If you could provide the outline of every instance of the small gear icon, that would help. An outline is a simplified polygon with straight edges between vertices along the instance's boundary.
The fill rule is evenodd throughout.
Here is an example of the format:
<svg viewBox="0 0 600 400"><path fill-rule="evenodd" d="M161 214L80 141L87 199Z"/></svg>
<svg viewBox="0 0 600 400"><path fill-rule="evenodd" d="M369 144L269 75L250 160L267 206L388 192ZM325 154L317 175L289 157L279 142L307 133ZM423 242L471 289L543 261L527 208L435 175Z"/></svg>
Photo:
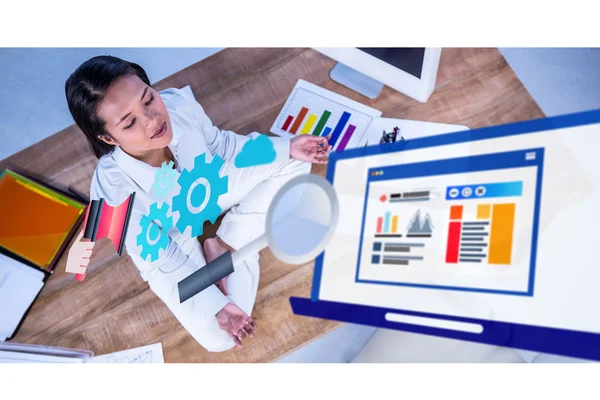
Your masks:
<svg viewBox="0 0 600 400"><path fill-rule="evenodd" d="M218 201L219 197L227 192L228 188L228 176L220 177L219 172L223 164L223 160L216 154L211 163L207 163L204 153L195 158L193 170L189 171L187 169L183 170L178 180L181 189L179 194L174 197L172 206L173 212L179 211L179 219L176 224L179 231L183 234L187 227L191 226L191 233L192 237L200 236L203 232L203 224L207 220L214 224L222 210L218 205Z"/></svg>
<svg viewBox="0 0 600 400"><path fill-rule="evenodd" d="M172 219L167 216L168 205L164 204L159 208L157 203L153 203L148 214L142 216L140 223L142 230L137 236L137 245L143 247L140 255L146 262L149 255L151 263L159 258L159 250L164 250L168 247L169 243L168 231L173 227ZM157 221L160 223L153 223Z"/></svg>
<svg viewBox="0 0 600 400"><path fill-rule="evenodd" d="M160 199L164 199L175 184L176 180L177 172L174 168L173 170L174 162L170 161L169 163L163 162L160 169L156 171L154 183L152 187L156 195Z"/></svg>

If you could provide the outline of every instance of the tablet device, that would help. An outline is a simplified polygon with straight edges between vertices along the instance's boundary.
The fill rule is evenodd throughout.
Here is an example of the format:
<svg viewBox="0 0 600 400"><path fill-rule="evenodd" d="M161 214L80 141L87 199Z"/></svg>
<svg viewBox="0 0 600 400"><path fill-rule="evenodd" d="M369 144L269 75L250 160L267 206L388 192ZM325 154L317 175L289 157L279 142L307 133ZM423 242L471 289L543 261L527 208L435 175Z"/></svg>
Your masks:
<svg viewBox="0 0 600 400"><path fill-rule="evenodd" d="M48 273L52 271L65 247L83 218L87 204L82 203L46 184L25 175L12 169L5 169L0 174L0 246L4 252Z"/></svg>
<svg viewBox="0 0 600 400"><path fill-rule="evenodd" d="M600 165L596 152L600 127L600 111L589 112L453 133L331 154L327 176L339 195L340 221L330 245L316 260L311 299L291 298L292 308L297 314L422 333L574 357L600 360L600 318L596 310L600 301L600 273L596 252L600 220Z"/></svg>

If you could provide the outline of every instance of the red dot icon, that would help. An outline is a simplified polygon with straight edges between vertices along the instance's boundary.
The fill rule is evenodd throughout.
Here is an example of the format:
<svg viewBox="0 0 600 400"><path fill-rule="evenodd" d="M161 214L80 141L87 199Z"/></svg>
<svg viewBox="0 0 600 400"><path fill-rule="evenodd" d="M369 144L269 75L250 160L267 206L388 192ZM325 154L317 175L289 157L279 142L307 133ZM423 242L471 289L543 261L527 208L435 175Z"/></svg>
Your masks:
<svg viewBox="0 0 600 400"><path fill-rule="evenodd" d="M380 200L382 202L386 202L387 200L387 196L385 195L381 195Z"/></svg>

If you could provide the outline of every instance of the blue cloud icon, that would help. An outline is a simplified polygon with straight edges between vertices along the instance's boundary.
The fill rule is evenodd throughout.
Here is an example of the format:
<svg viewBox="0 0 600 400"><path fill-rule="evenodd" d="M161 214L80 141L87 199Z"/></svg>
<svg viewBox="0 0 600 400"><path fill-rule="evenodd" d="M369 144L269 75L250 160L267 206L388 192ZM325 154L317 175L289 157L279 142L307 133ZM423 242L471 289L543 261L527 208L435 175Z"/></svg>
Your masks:
<svg viewBox="0 0 600 400"><path fill-rule="evenodd" d="M273 144L270 138L266 135L260 135L254 139L249 140L243 147L239 154L235 157L235 167L242 168L272 163L276 158L276 152Z"/></svg>

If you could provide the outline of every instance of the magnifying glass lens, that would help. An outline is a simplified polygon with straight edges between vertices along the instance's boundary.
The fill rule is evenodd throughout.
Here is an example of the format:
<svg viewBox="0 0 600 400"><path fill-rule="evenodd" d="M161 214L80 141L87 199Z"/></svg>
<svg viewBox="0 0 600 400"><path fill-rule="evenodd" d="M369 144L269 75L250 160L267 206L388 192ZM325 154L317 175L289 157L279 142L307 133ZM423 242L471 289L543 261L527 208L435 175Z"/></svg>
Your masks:
<svg viewBox="0 0 600 400"><path fill-rule="evenodd" d="M314 175L296 178L294 184L283 188L273 200L270 206L267 230L268 242L273 253L284 262L308 262L322 251L327 243L336 222L337 203L335 201L335 194L329 183L321 177Z"/></svg>

